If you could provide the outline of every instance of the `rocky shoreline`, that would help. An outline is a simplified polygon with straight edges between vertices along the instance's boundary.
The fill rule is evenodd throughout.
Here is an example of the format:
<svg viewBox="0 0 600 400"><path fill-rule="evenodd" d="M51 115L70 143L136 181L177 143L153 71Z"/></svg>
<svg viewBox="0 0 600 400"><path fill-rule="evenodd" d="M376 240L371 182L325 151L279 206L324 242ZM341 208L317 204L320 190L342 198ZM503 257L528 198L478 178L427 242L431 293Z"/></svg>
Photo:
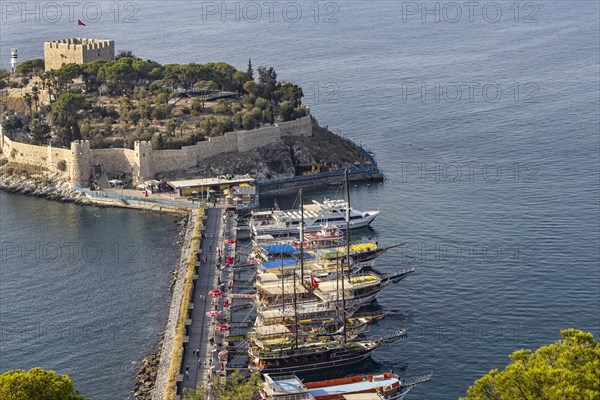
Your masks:
<svg viewBox="0 0 600 400"><path fill-rule="evenodd" d="M94 203L90 200L84 194L73 189L72 184L62 174L45 171L32 171L24 167L21 168L8 164L0 168L0 190L11 193L43 198L64 203L73 203L83 205L93 205Z"/></svg>
<svg viewBox="0 0 600 400"><path fill-rule="evenodd" d="M140 367L136 375L135 383L130 393L135 400L148 400L152 399L162 350L165 333L163 333L160 338L153 352L142 360Z"/></svg>

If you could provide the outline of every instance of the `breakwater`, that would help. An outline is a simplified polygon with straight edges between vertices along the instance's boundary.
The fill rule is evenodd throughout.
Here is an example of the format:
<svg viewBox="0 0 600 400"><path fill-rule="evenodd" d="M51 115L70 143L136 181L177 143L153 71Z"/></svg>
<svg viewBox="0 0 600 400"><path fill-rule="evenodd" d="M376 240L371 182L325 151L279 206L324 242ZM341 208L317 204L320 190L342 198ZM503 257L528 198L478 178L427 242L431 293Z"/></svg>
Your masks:
<svg viewBox="0 0 600 400"><path fill-rule="evenodd" d="M262 181L258 183L259 191L260 195L288 194L296 192L300 188L312 188L329 185L340 185L342 176L344 175L344 170L337 170L328 172L304 176L297 176L288 178L273 180ZM384 174L375 166L363 167L348 169L349 181L384 181Z"/></svg>
<svg viewBox="0 0 600 400"><path fill-rule="evenodd" d="M176 276L167 325L165 331L158 370L152 398L156 400L173 399L183 355L183 344L189 303L191 298L197 254L200 243L202 230L202 221L204 214L204 209L191 211L183 242L180 260L176 272Z"/></svg>

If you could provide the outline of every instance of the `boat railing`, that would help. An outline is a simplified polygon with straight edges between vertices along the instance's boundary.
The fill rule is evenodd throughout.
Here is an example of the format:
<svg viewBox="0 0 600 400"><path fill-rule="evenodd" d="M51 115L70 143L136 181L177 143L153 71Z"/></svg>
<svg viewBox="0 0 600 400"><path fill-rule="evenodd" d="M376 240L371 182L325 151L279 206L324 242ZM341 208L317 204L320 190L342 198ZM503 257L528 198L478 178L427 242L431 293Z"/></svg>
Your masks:
<svg viewBox="0 0 600 400"><path fill-rule="evenodd" d="M404 387L414 386L427 381L432 380L433 376L433 373L428 373L430 374L427 374L411 378L403 380L401 385Z"/></svg>
<svg viewBox="0 0 600 400"><path fill-rule="evenodd" d="M278 375L274 376L269 374L269 378L275 382L276 382L284 380L298 380L297 376L292 374L284 375Z"/></svg>
<svg viewBox="0 0 600 400"><path fill-rule="evenodd" d="M314 396L313 396L309 393L301 393L303 394L283 395L278 395L273 399L280 400L315 400Z"/></svg>

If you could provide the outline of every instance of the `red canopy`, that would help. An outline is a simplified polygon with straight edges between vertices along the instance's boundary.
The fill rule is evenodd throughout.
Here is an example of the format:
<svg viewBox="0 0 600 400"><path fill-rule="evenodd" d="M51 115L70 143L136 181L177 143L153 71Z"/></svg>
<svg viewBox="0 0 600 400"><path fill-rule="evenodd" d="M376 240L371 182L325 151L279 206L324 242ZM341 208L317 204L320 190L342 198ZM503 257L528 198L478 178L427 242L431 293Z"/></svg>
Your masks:
<svg viewBox="0 0 600 400"><path fill-rule="evenodd" d="M218 331L227 331L231 328L227 325L218 325L215 329Z"/></svg>
<svg viewBox="0 0 600 400"><path fill-rule="evenodd" d="M231 244L236 243L236 240L234 239L227 239L226 238L225 243Z"/></svg>
<svg viewBox="0 0 600 400"><path fill-rule="evenodd" d="M208 311L207 313L206 311L206 316L211 317L215 317L219 315L219 312L217 311Z"/></svg>
<svg viewBox="0 0 600 400"><path fill-rule="evenodd" d="M232 264L233 262L233 260L231 256L227 256L224 261L227 264Z"/></svg>
<svg viewBox="0 0 600 400"><path fill-rule="evenodd" d="M221 291L216 289L214 289L208 292L208 293L210 296L217 297L221 295Z"/></svg>

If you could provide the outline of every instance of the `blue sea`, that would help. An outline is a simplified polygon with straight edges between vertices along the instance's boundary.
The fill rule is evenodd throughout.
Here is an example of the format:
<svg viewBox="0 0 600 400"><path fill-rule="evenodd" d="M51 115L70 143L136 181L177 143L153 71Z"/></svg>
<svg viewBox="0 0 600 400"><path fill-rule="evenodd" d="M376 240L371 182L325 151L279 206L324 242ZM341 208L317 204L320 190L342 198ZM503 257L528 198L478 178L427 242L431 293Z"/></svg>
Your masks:
<svg viewBox="0 0 600 400"><path fill-rule="evenodd" d="M280 80L290 80L304 87L305 101L320 124L372 149L388 179L381 184L357 184L350 191L355 208L381 210L371 229L358 231L355 236L378 240L380 244L407 243L377 260L377 268L385 272L414 267L417 271L396 286L385 288L377 302L392 315L372 327L372 335L384 335L395 329L407 328L408 337L375 352L372 359L344 373L392 370L408 377L433 371L435 379L416 388L408 397L416 399L452 399L463 395L473 381L493 368L503 369L511 352L521 348L535 348L558 340L562 329L573 327L600 335L600 156L599 2L591 1L477 2L411 2L375 1L291 2L74 2L73 8L44 2L1 2L0 57L4 69L9 66L10 48L18 47L21 60L43 56L43 41L76 36L114 39L117 48L165 63L225 61L245 71L247 64L274 66ZM120 210L87 208L0 194L2 261L0 269L0 315L2 328L0 370L40 366L70 374L84 395L100 400L127 399L136 368L164 328L169 298L169 275L177 257L175 217ZM52 244L75 243L85 247L55 260ZM309 192L313 199L341 196L339 187ZM276 198L280 206L292 206L294 197ZM276 199L263 198L264 206ZM76 18L87 24L78 28Z"/></svg>

